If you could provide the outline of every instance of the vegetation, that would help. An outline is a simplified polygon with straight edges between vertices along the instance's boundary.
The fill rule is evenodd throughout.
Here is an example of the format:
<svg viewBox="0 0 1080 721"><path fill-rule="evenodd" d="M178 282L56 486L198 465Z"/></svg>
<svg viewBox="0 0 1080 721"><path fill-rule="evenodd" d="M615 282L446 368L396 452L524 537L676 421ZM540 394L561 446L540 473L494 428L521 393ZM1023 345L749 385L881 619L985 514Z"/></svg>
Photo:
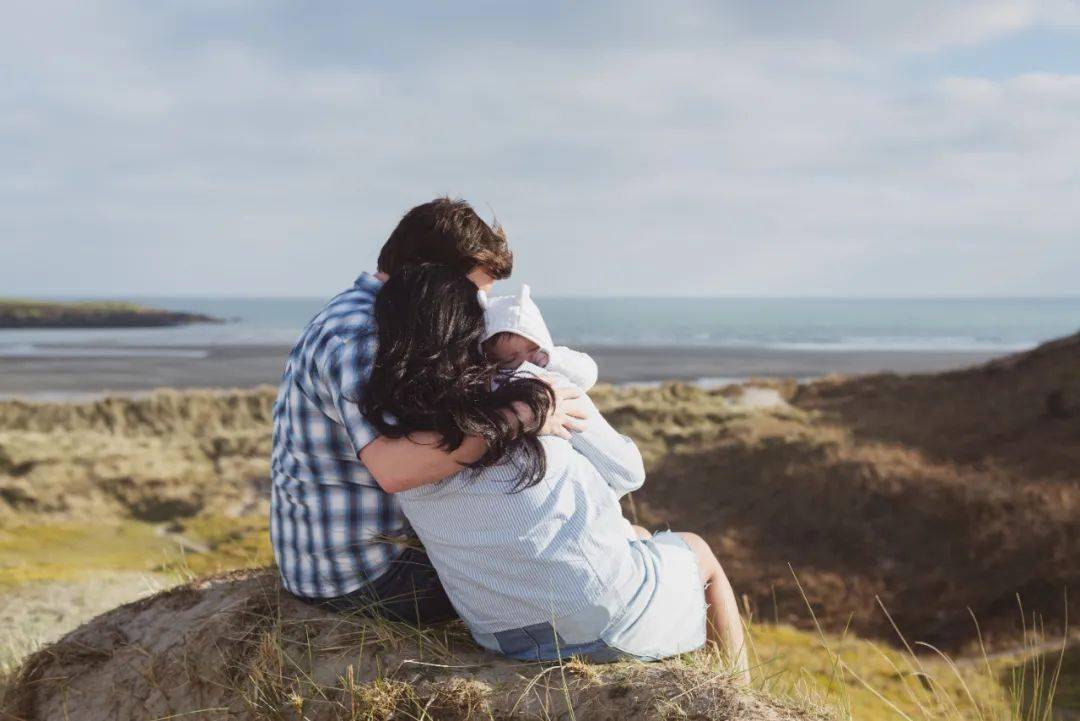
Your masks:
<svg viewBox="0 0 1080 721"><path fill-rule="evenodd" d="M221 704L250 718L483 718L511 709L541 717L617 699L612 716L701 714L709 718L814 718L824 713L851 719L1050 721L1049 697L1064 714L1080 712L1080 650L1063 621L1078 608L1063 592L1080 581L1080 435L1080 336L1014 358L943 376L838 378L805 386L770 384L776 403L747 404L739 388L708 390L677 384L650 389L599 387L592 393L605 415L643 448L650 479L625 510L646 526L698 529L718 551L750 615L757 693L746 696L732 691L715 659L699 653L662 665L509 667L476 650L457 625L418 634L387 624L314 615L311 608L276 596L272 571L192 583L206 574L269 564L265 503L273 391L173 392L72 404L0 403L0 630L0 690L26 655L108 608L173 586L177 590L108 615L21 667L22 679L7 697L26 702L26 675L77 672L118 687L176 671L183 656L185 679L208 695L175 698L161 716ZM153 633L166 637L165 619L181 630L198 608L209 615L171 645L152 650ZM115 634L145 634L138 651L116 645ZM120 673L141 657L138 679ZM213 647L190 643L214 636Z"/></svg>
<svg viewBox="0 0 1080 721"><path fill-rule="evenodd" d="M219 320L206 315L149 308L129 303L104 301L82 302L59 302L16 300L0 300L0 328L80 328L129 327L149 327L170 326L206 322L220 322Z"/></svg>

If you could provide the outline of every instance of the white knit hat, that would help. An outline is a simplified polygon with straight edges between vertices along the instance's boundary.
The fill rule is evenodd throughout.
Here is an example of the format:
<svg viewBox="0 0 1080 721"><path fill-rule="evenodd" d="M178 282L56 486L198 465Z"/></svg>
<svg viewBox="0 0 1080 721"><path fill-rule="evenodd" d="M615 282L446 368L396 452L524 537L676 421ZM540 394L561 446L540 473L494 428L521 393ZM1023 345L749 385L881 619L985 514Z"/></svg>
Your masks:
<svg viewBox="0 0 1080 721"><path fill-rule="evenodd" d="M554 342L538 307L531 299L529 285L523 284L518 296L504 296L490 297L486 298L485 313L486 330L484 341L501 332L510 332L524 337L538 345L541 350L550 354L554 347Z"/></svg>

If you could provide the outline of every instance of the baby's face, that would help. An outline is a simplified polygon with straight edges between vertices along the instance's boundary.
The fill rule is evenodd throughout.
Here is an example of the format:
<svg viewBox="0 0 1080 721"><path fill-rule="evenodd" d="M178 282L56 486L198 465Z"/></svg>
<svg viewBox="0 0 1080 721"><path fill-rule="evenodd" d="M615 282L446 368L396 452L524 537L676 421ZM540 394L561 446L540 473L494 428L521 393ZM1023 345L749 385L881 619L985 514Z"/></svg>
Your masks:
<svg viewBox="0 0 1080 721"><path fill-rule="evenodd" d="M508 333L501 333L484 343L484 349L489 359L497 363L501 369L517 369L523 361L532 360L539 350L539 346L531 341L519 335Z"/></svg>

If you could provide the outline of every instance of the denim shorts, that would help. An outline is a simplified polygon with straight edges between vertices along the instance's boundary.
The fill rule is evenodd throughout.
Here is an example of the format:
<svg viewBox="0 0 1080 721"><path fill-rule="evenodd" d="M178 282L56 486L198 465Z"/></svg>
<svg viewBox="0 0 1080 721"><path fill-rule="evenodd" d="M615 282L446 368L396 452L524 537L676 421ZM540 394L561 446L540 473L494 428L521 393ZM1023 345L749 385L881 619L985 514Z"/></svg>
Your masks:
<svg viewBox="0 0 1080 721"><path fill-rule="evenodd" d="M703 646L706 639L706 608L704 589L695 554L677 533L661 532L649 539L628 541L642 571L642 579L635 592L616 610L615 619L605 628L596 628L592 637L580 621L590 616L584 613L581 619L561 618L552 623L542 623L494 633L472 633L480 645L521 661L552 661L577 656L596 662L607 662L625 659L651 661L693 651ZM583 642L568 642L555 627L573 628L575 637L593 639Z"/></svg>
<svg viewBox="0 0 1080 721"><path fill-rule="evenodd" d="M447 596L434 568L425 552L415 548L407 548L400 556L389 564L388 570L373 581L346 595L328 598L308 598L300 597L303 601L328 608L341 613L383 617L391 620L421 625L456 619L458 615Z"/></svg>

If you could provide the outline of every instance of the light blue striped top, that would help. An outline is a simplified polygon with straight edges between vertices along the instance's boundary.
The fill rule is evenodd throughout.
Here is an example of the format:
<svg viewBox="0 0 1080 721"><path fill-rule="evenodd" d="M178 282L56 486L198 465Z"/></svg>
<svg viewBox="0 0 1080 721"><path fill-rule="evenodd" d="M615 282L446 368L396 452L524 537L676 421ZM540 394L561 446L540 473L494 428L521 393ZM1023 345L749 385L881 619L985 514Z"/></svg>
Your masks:
<svg viewBox="0 0 1080 721"><path fill-rule="evenodd" d="M425 547L454 606L481 643L490 645L490 634L538 623L553 623L559 628L561 618L574 628L559 629L566 637L596 637L620 615L646 575L640 555L632 552L633 530L623 516L618 499L644 483L643 459L633 441L612 429L589 400L588 428L568 441L550 435L542 438L548 469L541 483L517 493L509 493L518 478L516 467L510 460L492 468L462 471L444 481L397 494L401 507Z"/></svg>

